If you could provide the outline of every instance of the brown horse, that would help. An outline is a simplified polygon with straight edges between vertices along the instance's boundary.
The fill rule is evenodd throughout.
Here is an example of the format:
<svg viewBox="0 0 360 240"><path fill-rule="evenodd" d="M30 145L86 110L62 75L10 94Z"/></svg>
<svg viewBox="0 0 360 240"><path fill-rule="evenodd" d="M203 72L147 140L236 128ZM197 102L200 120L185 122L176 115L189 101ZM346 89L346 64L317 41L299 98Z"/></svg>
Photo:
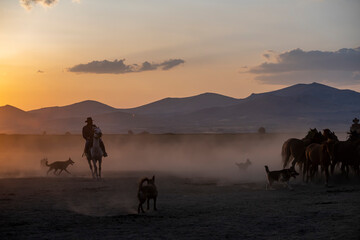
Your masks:
<svg viewBox="0 0 360 240"><path fill-rule="evenodd" d="M329 175L329 167L331 163L332 157L329 153L329 150L331 145L331 141L329 141L322 144L314 143L313 143L306 147L305 153L306 157L306 160L304 168L307 174L306 175L307 180L308 182L309 178L313 179L314 175L318 172L318 168L320 165L321 169L321 172L325 171L325 183L326 187L328 185Z"/></svg>
<svg viewBox="0 0 360 240"><path fill-rule="evenodd" d="M348 140L346 141L339 141L335 142L331 145L329 145L329 154L332 156L333 160L331 164L331 172L333 175L335 167L335 166L341 163L341 173L346 177L348 177L349 173L349 168L352 167L355 173L359 174L360 151L360 145L359 145L355 142L353 142Z"/></svg>
<svg viewBox="0 0 360 240"><path fill-rule="evenodd" d="M323 141L323 137L321 133L315 127L314 129L310 129L307 135L302 139L291 138L284 142L284 143L282 147L282 154L283 168L286 168L290 162L291 159L292 161L292 166L299 165L300 169L303 169L303 180L305 176L305 168L302 167L306 160L305 153L305 151L306 147L312 143L319 143Z"/></svg>

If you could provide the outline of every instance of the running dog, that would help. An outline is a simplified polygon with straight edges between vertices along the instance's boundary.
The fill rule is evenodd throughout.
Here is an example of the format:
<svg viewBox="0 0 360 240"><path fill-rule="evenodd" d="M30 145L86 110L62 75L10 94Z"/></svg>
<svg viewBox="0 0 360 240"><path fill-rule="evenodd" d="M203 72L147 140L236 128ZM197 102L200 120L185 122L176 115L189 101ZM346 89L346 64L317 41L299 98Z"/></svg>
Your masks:
<svg viewBox="0 0 360 240"><path fill-rule="evenodd" d="M156 201L158 193L155 184L155 177L154 175L151 179L145 178L141 179L138 189L138 196L137 194L139 201L138 210L138 214L140 214L140 210L143 214L144 212L142 205L146 200L147 202L147 210L149 210L149 203L150 199L153 199L154 201L154 208L155 212L157 210L156 205ZM143 185L144 182L147 182L147 185Z"/></svg>
<svg viewBox="0 0 360 240"><path fill-rule="evenodd" d="M277 171L269 171L269 170L268 166L265 166L268 182L266 185L266 191L268 188L272 188L272 183L276 181L282 182L286 184L289 189L292 190L291 186L289 185L289 181L291 177L296 178L297 174L298 175L300 174L296 172L293 166L287 169L285 169Z"/></svg>
<svg viewBox="0 0 360 240"><path fill-rule="evenodd" d="M49 165L47 160L45 161L45 165L49 167L49 170L47 172L47 176L51 170L54 170L54 175L60 175L62 171L66 171L67 173L71 174L67 169L67 168L70 164L73 165L74 163L75 162L70 159L72 158L70 158L66 161L57 161L50 164ZM60 171L58 174L57 171L60 170Z"/></svg>

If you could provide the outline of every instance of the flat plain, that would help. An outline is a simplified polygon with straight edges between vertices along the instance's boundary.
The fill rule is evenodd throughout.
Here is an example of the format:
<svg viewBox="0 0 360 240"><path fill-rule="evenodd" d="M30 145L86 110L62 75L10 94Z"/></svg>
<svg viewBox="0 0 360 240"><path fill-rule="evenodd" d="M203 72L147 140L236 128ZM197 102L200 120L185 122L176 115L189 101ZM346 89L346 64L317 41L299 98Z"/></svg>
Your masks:
<svg viewBox="0 0 360 240"><path fill-rule="evenodd" d="M82 140L80 136L13 136L1 135L0 140L2 148L0 190L0 239L7 239L360 239L360 181L355 175L347 180L338 175L332 176L329 187L325 187L321 179L309 184L303 183L299 177L291 183L293 192L277 183L271 191L264 190L266 182L264 164L269 165L270 169L277 169L281 167L280 153L281 145L287 135L268 135L247 134L243 135L184 135L104 136L104 140L108 147L109 157L103 160L103 180L97 181L92 179L85 159L81 157ZM139 180L143 177L151 177L155 175L159 194L157 206L159 211L153 211L152 201L149 210L144 214L137 214L137 190ZM40 165L41 157L48 157L49 162L73 158L76 163L68 168L72 175L63 173L59 176L46 175L47 168ZM240 171L234 163L244 162L248 157L253 163L247 171Z"/></svg>

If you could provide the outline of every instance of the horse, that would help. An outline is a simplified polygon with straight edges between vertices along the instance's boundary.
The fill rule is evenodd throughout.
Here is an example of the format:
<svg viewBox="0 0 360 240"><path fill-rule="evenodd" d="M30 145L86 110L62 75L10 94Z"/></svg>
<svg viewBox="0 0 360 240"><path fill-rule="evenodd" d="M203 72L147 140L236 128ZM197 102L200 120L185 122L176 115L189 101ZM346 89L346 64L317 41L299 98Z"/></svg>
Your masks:
<svg viewBox="0 0 360 240"><path fill-rule="evenodd" d="M322 142L324 138L323 137L321 133L316 128L308 130L308 133L303 139L291 138L284 142L281 153L282 154L283 168L287 167L291 159L293 159L292 164L294 167L297 163L300 167L300 169L303 169L303 180L305 176L305 168L302 167L306 160L305 153L305 151L306 147L312 143L318 143Z"/></svg>
<svg viewBox="0 0 360 240"><path fill-rule="evenodd" d="M93 178L101 179L101 170L102 158L103 154L102 150L100 146L100 139L102 135L100 128L96 127L95 129L94 127L94 132L92 146L90 149L90 154L86 153L86 155ZM98 162L98 166L97 168L96 162ZM94 171L93 169L94 166ZM92 161L92 165L91 163Z"/></svg>
<svg viewBox="0 0 360 240"><path fill-rule="evenodd" d="M318 172L318 168L320 165L321 169L321 173L323 170L325 173L325 185L328 186L329 174L329 167L331 164L332 156L329 152L330 147L332 143L331 141L328 141L322 144L314 143L313 143L306 147L305 153L306 157L306 161L304 167L304 168L306 172L306 180L308 183L309 177L313 180L314 174Z"/></svg>
<svg viewBox="0 0 360 240"><path fill-rule="evenodd" d="M341 172L347 179L349 172L349 167L352 167L355 173L359 174L360 151L360 146L355 142L353 142L348 140L346 141L338 141L329 146L329 152L333 159L331 166L331 172L333 175L335 167L335 166L341 163Z"/></svg>

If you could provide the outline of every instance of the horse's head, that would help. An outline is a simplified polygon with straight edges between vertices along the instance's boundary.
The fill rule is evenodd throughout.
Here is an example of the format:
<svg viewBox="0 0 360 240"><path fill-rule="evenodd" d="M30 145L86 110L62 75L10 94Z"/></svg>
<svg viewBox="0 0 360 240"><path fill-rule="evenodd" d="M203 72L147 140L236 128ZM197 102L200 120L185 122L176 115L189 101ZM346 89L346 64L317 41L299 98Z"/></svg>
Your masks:
<svg viewBox="0 0 360 240"><path fill-rule="evenodd" d="M337 141L338 141L338 138L334 132L329 129L323 129L323 133L322 134L323 138L322 141L332 140Z"/></svg>
<svg viewBox="0 0 360 240"><path fill-rule="evenodd" d="M328 154L331 164L332 163L336 162L335 155L335 147L336 141L334 140L329 139L329 140L326 141L326 142L322 144L323 150L324 152Z"/></svg>
<svg viewBox="0 0 360 240"><path fill-rule="evenodd" d="M319 132L316 128L312 129L310 127L310 129L307 134L303 140L308 140L312 143L319 143L323 141L323 136L320 131Z"/></svg>
<svg viewBox="0 0 360 240"><path fill-rule="evenodd" d="M102 135L101 129L99 127L95 127L97 128L94 128L94 138L100 138Z"/></svg>

